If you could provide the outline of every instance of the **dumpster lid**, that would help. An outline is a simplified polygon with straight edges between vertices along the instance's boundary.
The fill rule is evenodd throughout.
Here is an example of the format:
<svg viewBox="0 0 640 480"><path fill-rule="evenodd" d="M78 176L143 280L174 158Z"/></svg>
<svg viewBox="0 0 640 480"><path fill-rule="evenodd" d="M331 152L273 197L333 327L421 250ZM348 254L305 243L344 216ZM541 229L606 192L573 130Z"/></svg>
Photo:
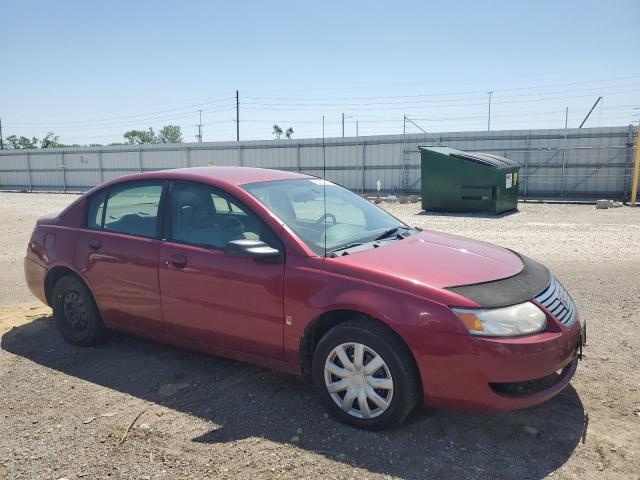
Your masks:
<svg viewBox="0 0 640 480"><path fill-rule="evenodd" d="M419 150L428 150L445 155L456 157L495 167L496 168L510 168L519 166L516 162L507 158L492 154L477 152L468 152L446 147L426 147L418 146Z"/></svg>

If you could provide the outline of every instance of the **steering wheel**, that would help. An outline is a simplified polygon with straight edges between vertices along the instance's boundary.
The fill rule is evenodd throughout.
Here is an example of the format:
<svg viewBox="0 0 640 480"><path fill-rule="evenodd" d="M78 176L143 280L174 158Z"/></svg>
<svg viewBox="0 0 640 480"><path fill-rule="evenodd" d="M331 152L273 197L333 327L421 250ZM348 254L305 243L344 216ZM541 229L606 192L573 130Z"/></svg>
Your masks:
<svg viewBox="0 0 640 480"><path fill-rule="evenodd" d="M233 217L222 217L221 225L225 232L229 237L237 239L237 238L242 236L245 231L244 224L237 218Z"/></svg>
<svg viewBox="0 0 640 480"><path fill-rule="evenodd" d="M331 219L331 221L332 225L333 225L337 224L337 220L334 214L330 213L324 213L316 222L316 224L319 224L324 223L325 219Z"/></svg>

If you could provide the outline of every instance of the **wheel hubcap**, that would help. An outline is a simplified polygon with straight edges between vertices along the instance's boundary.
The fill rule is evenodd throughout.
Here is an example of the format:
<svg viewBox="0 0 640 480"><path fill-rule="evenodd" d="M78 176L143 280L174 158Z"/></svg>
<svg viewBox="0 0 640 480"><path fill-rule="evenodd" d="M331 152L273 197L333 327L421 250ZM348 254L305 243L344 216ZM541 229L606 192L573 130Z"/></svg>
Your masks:
<svg viewBox="0 0 640 480"><path fill-rule="evenodd" d="M379 416L386 411L391 403L393 394L393 380L388 367L383 359L372 349L360 343L351 342L341 344L334 348L329 354L325 363L324 375L326 387L332 398L339 407L350 415L359 418L371 418Z"/></svg>
<svg viewBox="0 0 640 480"><path fill-rule="evenodd" d="M87 324L87 312L81 297L77 292L69 292L64 296L63 305L64 318L69 325L75 330L80 331L86 328Z"/></svg>

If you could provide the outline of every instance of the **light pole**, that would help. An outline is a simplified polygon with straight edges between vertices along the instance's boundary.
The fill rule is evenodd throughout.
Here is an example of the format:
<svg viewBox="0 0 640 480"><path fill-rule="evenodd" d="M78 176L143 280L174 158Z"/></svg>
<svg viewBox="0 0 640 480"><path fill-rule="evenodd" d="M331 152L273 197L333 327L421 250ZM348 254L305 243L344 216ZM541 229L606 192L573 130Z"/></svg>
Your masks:
<svg viewBox="0 0 640 480"><path fill-rule="evenodd" d="M489 97L488 102L488 116L487 131L490 131L491 113L491 102L493 91L489 91L488 93Z"/></svg>
<svg viewBox="0 0 640 480"><path fill-rule="evenodd" d="M350 116L345 116L343 112L342 117L342 137L346 136L345 135L345 119L353 119L356 117L349 115ZM358 135L358 121L356 121L356 138Z"/></svg>

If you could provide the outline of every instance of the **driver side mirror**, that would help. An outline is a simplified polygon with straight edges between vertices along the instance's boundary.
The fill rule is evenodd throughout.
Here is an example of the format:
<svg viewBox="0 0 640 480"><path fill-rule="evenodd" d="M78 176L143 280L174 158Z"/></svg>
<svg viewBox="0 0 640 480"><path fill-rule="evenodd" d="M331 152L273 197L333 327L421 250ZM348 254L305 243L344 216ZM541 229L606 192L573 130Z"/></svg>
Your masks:
<svg viewBox="0 0 640 480"><path fill-rule="evenodd" d="M278 249L273 248L261 240L243 239L229 241L226 245L224 251L225 256L243 258L250 258L271 263L282 263L283 259L281 253Z"/></svg>

